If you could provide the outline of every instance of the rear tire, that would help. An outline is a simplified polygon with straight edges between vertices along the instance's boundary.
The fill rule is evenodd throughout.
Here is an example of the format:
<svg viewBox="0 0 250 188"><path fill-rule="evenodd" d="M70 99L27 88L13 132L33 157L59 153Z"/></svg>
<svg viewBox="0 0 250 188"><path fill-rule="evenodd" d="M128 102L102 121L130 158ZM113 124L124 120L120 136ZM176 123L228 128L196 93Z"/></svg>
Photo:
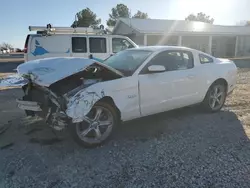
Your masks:
<svg viewBox="0 0 250 188"><path fill-rule="evenodd" d="M74 140L80 145L89 148L96 147L103 144L105 142L110 138L113 132L119 121L119 117L115 107L112 105L106 102L97 102L92 108L90 112L87 115L88 120L78 123L70 125L70 131Z"/></svg>
<svg viewBox="0 0 250 188"><path fill-rule="evenodd" d="M206 95L202 105L203 105L204 109L209 112L216 112L220 111L224 104L227 96L227 89L225 84L220 82L218 82L213 84L212 84L209 89Z"/></svg>

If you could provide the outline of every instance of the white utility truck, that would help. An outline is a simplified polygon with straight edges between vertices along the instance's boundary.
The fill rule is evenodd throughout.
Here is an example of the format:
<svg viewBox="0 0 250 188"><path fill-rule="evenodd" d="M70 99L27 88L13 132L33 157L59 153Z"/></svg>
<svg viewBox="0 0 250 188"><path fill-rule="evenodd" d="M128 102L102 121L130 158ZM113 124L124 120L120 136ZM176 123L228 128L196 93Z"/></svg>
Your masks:
<svg viewBox="0 0 250 188"><path fill-rule="evenodd" d="M107 33L103 26L99 29L95 29L87 27L53 27L48 23L46 27L40 26L29 26L29 31L36 31L36 34L28 34L26 38L24 49L24 54L25 62L32 60L45 58L52 57L80 57L91 58L97 60L101 62L107 58L111 55L125 49L130 48L136 48L138 47L132 40L125 36L107 34Z"/></svg>

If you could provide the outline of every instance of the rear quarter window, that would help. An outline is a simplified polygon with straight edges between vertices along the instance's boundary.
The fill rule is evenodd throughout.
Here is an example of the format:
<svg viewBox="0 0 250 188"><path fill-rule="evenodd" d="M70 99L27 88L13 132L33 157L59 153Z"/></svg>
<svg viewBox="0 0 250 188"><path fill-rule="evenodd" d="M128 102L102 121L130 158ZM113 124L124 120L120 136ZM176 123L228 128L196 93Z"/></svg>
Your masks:
<svg viewBox="0 0 250 188"><path fill-rule="evenodd" d="M212 58L203 54L199 54L200 63L203 64L209 63L213 63L214 62Z"/></svg>

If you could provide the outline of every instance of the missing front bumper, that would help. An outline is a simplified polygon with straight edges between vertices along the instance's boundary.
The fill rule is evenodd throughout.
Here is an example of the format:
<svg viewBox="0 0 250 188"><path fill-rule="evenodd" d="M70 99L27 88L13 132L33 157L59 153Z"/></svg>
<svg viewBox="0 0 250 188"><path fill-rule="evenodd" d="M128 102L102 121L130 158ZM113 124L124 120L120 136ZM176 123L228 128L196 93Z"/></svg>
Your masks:
<svg viewBox="0 0 250 188"><path fill-rule="evenodd" d="M42 111L42 110L38 102L30 101L25 101L20 99L16 99L16 100L18 107L19 108L26 111L30 111L37 112Z"/></svg>

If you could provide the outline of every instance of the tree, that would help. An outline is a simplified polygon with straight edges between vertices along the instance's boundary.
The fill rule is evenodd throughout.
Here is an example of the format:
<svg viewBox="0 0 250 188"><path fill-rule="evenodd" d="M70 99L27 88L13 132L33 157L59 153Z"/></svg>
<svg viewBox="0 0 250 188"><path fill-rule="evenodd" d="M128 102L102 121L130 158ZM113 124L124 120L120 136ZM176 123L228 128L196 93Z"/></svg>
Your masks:
<svg viewBox="0 0 250 188"><path fill-rule="evenodd" d="M71 27L91 27L89 26L94 27L98 27L100 25L101 21L101 19L97 19L97 15L88 8L87 8L85 9L84 9L80 11L76 14L77 20L72 23Z"/></svg>
<svg viewBox="0 0 250 188"><path fill-rule="evenodd" d="M123 4L117 4L116 7L112 8L111 10L111 14L109 14L109 18L110 17L107 21L107 25L110 26L115 26L116 23L118 18L122 17L123 18L129 18L130 16L129 10L127 6Z"/></svg>
<svg viewBox="0 0 250 188"><path fill-rule="evenodd" d="M1 46L1 48L6 49L12 49L13 47L11 44L7 43L2 43Z"/></svg>
<svg viewBox="0 0 250 188"><path fill-rule="evenodd" d="M146 19L148 18L148 14L140 11L138 9L137 13L131 18L135 18Z"/></svg>
<svg viewBox="0 0 250 188"><path fill-rule="evenodd" d="M214 20L212 17L211 19L209 15L208 17L205 13L199 12L201 13L196 14L198 15L190 14L187 18L186 16L185 20L190 21L198 21L202 22L209 23L213 24Z"/></svg>

